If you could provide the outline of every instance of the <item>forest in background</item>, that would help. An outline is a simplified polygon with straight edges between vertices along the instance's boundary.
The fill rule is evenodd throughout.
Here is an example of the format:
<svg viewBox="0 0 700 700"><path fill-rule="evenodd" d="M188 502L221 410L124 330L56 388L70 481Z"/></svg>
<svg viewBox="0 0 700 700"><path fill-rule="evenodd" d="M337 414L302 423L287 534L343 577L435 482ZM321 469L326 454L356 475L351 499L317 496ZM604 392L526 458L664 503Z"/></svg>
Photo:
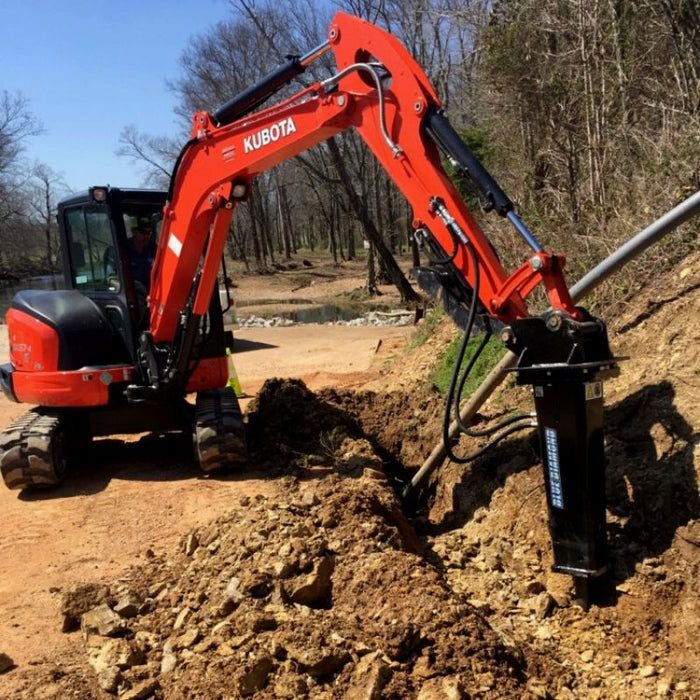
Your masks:
<svg viewBox="0 0 700 700"><path fill-rule="evenodd" d="M165 186L195 111L212 110L279 65L289 53L302 55L322 41L333 14L338 9L355 14L389 30L403 42L436 87L450 120L511 196L524 220L546 247L567 254L570 280L575 280L629 236L700 188L700 0L507 0L491 2L463 0L341 0L329 3L312 0L230 0L230 18L191 40L181 56L181 75L169 86L178 95L183 128L181 141L143 132L135 125L124 125L118 152L143 170L147 185ZM258 177L248 203L236 212L227 251L254 272L271 268L307 249L326 249L337 263L355 257L369 241L367 289L372 293L380 281L394 281L406 301L415 301L412 290L393 263L393 253L410 249L412 213L359 137L346 132ZM22 144L38 130L23 96L3 93L0 108L0 274L22 276L33 266L47 272L58 265L54 216L56 200L63 194L60 180L46 164L29 169L22 162ZM600 293L617 299L697 244L697 235L687 226L656 247ZM508 270L516 268L528 253L509 225L493 214L481 217L477 198L465 184L463 190ZM331 56L326 56L279 95L279 99L334 71Z"/></svg>

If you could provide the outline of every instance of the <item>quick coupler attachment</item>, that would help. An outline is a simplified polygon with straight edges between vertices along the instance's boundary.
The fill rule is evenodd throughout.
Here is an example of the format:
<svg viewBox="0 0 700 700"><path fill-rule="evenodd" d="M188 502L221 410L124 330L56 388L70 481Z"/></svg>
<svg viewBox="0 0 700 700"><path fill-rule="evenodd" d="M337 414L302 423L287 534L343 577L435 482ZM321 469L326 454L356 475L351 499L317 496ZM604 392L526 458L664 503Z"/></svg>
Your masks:
<svg viewBox="0 0 700 700"><path fill-rule="evenodd" d="M538 317L516 321L502 331L502 341L519 357L516 369L517 384L533 386L546 488L550 531L554 558L553 571L574 576L578 595L587 608L590 580L603 576L609 569L606 530L605 468L603 425L603 379L618 374L616 359L611 356L604 323L585 313L584 321L576 321L565 313L554 311Z"/></svg>

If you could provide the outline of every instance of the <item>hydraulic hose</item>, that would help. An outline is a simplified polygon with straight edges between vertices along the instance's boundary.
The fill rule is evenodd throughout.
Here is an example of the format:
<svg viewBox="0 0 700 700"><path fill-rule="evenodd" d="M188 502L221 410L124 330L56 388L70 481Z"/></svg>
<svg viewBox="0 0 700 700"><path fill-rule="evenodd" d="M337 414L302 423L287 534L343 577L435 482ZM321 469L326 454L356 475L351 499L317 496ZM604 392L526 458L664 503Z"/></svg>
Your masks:
<svg viewBox="0 0 700 700"><path fill-rule="evenodd" d="M606 279L657 241L700 212L700 191L698 191L634 236L590 271L570 289L572 299L576 302L584 298ZM509 351L493 369L459 412L463 423L470 421L481 407L507 376L509 371L516 363L517 356ZM402 492L405 496L422 483L446 458L446 442L442 438ZM456 420L449 425L448 438L453 439L460 429Z"/></svg>

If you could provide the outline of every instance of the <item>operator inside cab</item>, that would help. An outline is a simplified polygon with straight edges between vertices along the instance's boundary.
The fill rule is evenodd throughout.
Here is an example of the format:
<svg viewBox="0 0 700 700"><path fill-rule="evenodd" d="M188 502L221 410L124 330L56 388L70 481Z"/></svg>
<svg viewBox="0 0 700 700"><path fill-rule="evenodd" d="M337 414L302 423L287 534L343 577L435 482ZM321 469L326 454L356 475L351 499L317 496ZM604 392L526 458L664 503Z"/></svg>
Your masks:
<svg viewBox="0 0 700 700"><path fill-rule="evenodd" d="M142 216L133 218L131 230L131 236L127 242L133 279L137 286L142 284L147 294L150 290L151 270L155 255L155 248L152 238L152 224L150 218Z"/></svg>

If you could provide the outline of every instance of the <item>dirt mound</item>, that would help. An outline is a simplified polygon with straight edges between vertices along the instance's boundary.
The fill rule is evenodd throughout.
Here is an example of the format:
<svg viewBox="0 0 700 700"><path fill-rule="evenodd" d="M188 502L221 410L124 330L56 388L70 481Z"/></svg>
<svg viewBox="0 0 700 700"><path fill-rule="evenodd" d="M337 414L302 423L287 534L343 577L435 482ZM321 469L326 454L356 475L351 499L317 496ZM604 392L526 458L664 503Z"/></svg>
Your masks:
<svg viewBox="0 0 700 700"><path fill-rule="evenodd" d="M91 664L101 689L112 694L129 688L127 697L147 697L151 692L167 698L258 697L462 697L487 693L494 698L521 695L524 689L522 653L496 633L472 607L448 588L438 570L425 562L419 540L383 476L371 468L355 478L333 476L305 481L285 477L286 501L244 500L227 516L189 534L172 557L154 559L111 588L109 600L82 616L82 627ZM102 627L85 621L99 612Z"/></svg>
<svg viewBox="0 0 700 700"><path fill-rule="evenodd" d="M291 467L300 467L326 464L338 445L347 437L360 437L360 428L349 415L322 401L299 380L278 378L267 380L249 408L247 433L252 461L260 463L264 469L287 470Z"/></svg>
<svg viewBox="0 0 700 700"><path fill-rule="evenodd" d="M269 380L248 412L252 465L278 482L280 497L241 498L226 516L189 533L175 552L151 557L114 583L74 590L63 595L64 629L84 641L88 664L73 668L41 668L32 692L48 679L59 697L259 698L468 698L694 698L700 686L700 521L697 388L700 362L700 254L631 299L609 325L614 352L631 356L618 379L606 383L609 528L614 571L609 597L586 613L572 602L570 578L553 574L543 480L534 437L510 439L470 466L446 464L433 478L425 510L409 520L395 494L396 478L419 465L439 437L442 401L422 377L452 332L441 328L428 347L405 354L383 377L392 391L310 391L299 380ZM528 391L507 387L481 410L487 418L530 406Z"/></svg>
<svg viewBox="0 0 700 700"><path fill-rule="evenodd" d="M444 399L427 383L416 384L411 393L400 391L382 392L364 391L354 392L325 389L318 392L318 398L353 417L363 433L372 443L376 451L384 457L386 466L401 467L404 471L419 467L440 436L442 413L444 409Z"/></svg>
<svg viewBox="0 0 700 700"><path fill-rule="evenodd" d="M281 474L291 468L326 467L346 473L359 467L374 466L397 477L406 478L407 470L419 467L439 436L444 401L430 385L424 382L415 386L409 395L403 391L378 392L328 389L312 392L299 380L278 378L267 381L249 408L247 434L252 459L266 470ZM353 443L349 454L341 448L346 439ZM365 443L364 456L358 450L358 440Z"/></svg>

